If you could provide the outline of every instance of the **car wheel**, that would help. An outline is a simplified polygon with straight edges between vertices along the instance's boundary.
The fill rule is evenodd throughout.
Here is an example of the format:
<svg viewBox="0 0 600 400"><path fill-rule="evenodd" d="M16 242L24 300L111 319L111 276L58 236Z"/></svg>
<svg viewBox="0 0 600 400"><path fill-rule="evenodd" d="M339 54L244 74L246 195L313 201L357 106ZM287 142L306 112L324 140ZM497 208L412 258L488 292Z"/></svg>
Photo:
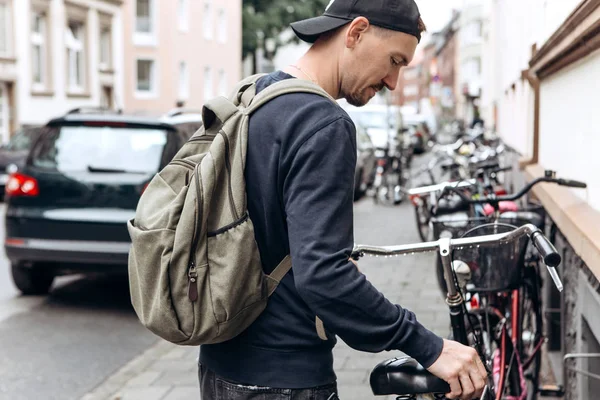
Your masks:
<svg viewBox="0 0 600 400"><path fill-rule="evenodd" d="M18 290L22 292L23 295L39 295L48 293L54 279L54 273L50 270L46 269L39 265L28 266L22 263L11 263L11 270L13 281Z"/></svg>

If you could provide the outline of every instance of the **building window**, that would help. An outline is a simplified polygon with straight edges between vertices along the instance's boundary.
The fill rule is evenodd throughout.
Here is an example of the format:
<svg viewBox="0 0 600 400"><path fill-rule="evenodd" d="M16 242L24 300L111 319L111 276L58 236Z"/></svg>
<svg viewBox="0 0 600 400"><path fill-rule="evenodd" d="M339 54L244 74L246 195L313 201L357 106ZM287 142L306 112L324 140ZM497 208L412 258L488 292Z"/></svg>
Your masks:
<svg viewBox="0 0 600 400"><path fill-rule="evenodd" d="M210 66L206 66L204 72L204 100L205 102L212 98L213 98L213 90L212 71Z"/></svg>
<svg viewBox="0 0 600 400"><path fill-rule="evenodd" d="M99 66L101 70L109 70L111 67L112 40L112 30L110 26L102 26L100 32L100 49Z"/></svg>
<svg viewBox="0 0 600 400"><path fill-rule="evenodd" d="M151 0L136 0L136 32L143 33L152 33L152 21L151 4Z"/></svg>
<svg viewBox="0 0 600 400"><path fill-rule="evenodd" d="M12 48L11 44L12 40L12 34L11 11L8 3L0 0L0 55L5 56L10 56L12 52Z"/></svg>
<svg viewBox="0 0 600 400"><path fill-rule="evenodd" d="M204 7L204 14L203 18L204 30L204 37L209 40L213 38L213 33L212 12L212 8L210 0L205 0Z"/></svg>
<svg viewBox="0 0 600 400"><path fill-rule="evenodd" d="M47 47L47 20L46 13L44 12L35 11L32 15L31 37L32 53L32 68L33 90L40 91L46 89L47 77L48 54Z"/></svg>
<svg viewBox="0 0 600 400"><path fill-rule="evenodd" d="M137 59L137 84L136 88L138 93L145 94L152 94L156 93L156 69L154 60L142 59Z"/></svg>
<svg viewBox="0 0 600 400"><path fill-rule="evenodd" d="M218 39L221 43L225 43L227 40L227 25L226 14L225 9L221 9L219 10L218 21Z"/></svg>
<svg viewBox="0 0 600 400"><path fill-rule="evenodd" d="M180 100L187 100L189 97L189 76L186 62L180 62L179 67L179 94L178 96Z"/></svg>
<svg viewBox="0 0 600 400"><path fill-rule="evenodd" d="M219 72L219 95L224 96L226 96L228 88L227 87L227 80L225 71L222 68Z"/></svg>
<svg viewBox="0 0 600 400"><path fill-rule="evenodd" d="M66 37L65 41L67 52L68 87L70 92L80 92L84 90L85 82L85 26L83 23L76 21L69 21L66 30Z"/></svg>
<svg viewBox="0 0 600 400"><path fill-rule="evenodd" d="M189 26L189 0L178 0L178 11L179 29L182 31L187 31Z"/></svg>

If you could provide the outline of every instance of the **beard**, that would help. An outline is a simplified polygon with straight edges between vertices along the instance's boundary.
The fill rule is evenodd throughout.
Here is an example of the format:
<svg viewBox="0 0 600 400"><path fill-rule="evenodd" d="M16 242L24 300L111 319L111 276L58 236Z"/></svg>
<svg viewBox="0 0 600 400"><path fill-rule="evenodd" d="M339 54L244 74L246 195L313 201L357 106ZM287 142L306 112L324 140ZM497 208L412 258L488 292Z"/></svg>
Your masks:
<svg viewBox="0 0 600 400"><path fill-rule="evenodd" d="M380 84L370 86L361 90L353 92L348 93L344 93L344 97L349 104L356 107L361 107L365 105L370 101L372 97L367 94L368 89L373 89L376 93L383 89L384 84L380 83Z"/></svg>

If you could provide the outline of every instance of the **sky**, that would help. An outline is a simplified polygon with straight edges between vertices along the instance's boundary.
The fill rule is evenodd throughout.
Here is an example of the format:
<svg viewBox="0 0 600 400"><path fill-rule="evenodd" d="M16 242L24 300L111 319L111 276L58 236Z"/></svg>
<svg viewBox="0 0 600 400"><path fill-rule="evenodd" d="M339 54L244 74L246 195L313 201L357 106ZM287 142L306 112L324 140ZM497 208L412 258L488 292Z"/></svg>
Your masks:
<svg viewBox="0 0 600 400"><path fill-rule="evenodd" d="M463 3L463 0L415 0L419 8L420 12L429 32L433 32L441 30L450 19L451 17L453 8L460 9Z"/></svg>

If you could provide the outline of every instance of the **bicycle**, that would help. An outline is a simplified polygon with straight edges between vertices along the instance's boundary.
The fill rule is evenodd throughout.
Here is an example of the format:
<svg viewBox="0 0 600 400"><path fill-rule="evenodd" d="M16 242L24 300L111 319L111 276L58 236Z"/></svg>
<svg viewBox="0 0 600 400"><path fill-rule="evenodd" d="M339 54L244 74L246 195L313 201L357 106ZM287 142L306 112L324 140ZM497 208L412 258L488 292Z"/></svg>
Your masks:
<svg viewBox="0 0 600 400"><path fill-rule="evenodd" d="M494 268L500 260L490 257L490 253L497 254L502 247L512 256L521 246L522 238L527 237L541 255L558 290L562 290L562 284L554 268L561 263L561 258L551 243L538 228L530 224L504 232L454 239L443 237L433 242L381 247L365 245L355 245L351 256L356 260L365 255L384 256L395 256L425 252L437 251L442 259L445 278L449 288L446 298L449 310L453 340L475 348L488 372L488 379L481 400L521 399L527 389L522 387L522 369L519 365L519 356L508 335L515 336L513 320L519 315L504 315L491 305L485 304L475 310L467 310L464 293L468 284L476 285L469 290L484 290L486 285L505 286L511 287L519 282L514 281L519 275L513 275L509 281L503 281L506 274L497 275L493 273L503 269ZM449 385L420 366L414 359L404 357L386 360L375 367L370 374L370 384L374 395L396 395L400 399L415 399L420 395L430 395L437 399L445 399L444 394L450 392ZM469 264L457 258L453 260L454 254L466 249L477 256ZM492 232L500 227L491 226ZM483 250L492 248L490 252Z"/></svg>
<svg viewBox="0 0 600 400"><path fill-rule="evenodd" d="M538 259L525 244L514 253L515 267L514 273L522 273L520 284L513 287L509 292L501 293L503 288L492 288L488 283L486 293L482 295L479 290L469 298L474 309L483 301L493 305L500 313L506 310L519 317L513 319L512 338L522 363L523 375L529 387L530 399L535 399L541 363L541 348L544 338L542 332L542 313L540 297L541 279L539 275ZM475 185L477 197L469 197L464 190L469 188L467 184L459 189L451 185L445 185L437 202L450 192L460 200L455 206L462 211L432 217L430 221L434 237L439 238L444 236L459 237L485 233L491 223L498 229L513 229L524 224L532 224L540 230L544 225L544 218L537 213L526 210L503 211L503 203L512 202L524 196L537 184L544 182L585 189L586 184L581 182L556 178L554 171L547 171L544 177L532 181L516 194L503 196L485 195L479 182ZM442 293L446 294L447 288L442 261L438 256L436 267L436 276ZM464 207L480 206L487 203L493 211L489 213L467 213ZM500 278L507 280L513 279L508 274ZM495 258L502 259L503 255L499 252ZM505 209L513 206L504 204ZM439 211L435 206L433 212Z"/></svg>

